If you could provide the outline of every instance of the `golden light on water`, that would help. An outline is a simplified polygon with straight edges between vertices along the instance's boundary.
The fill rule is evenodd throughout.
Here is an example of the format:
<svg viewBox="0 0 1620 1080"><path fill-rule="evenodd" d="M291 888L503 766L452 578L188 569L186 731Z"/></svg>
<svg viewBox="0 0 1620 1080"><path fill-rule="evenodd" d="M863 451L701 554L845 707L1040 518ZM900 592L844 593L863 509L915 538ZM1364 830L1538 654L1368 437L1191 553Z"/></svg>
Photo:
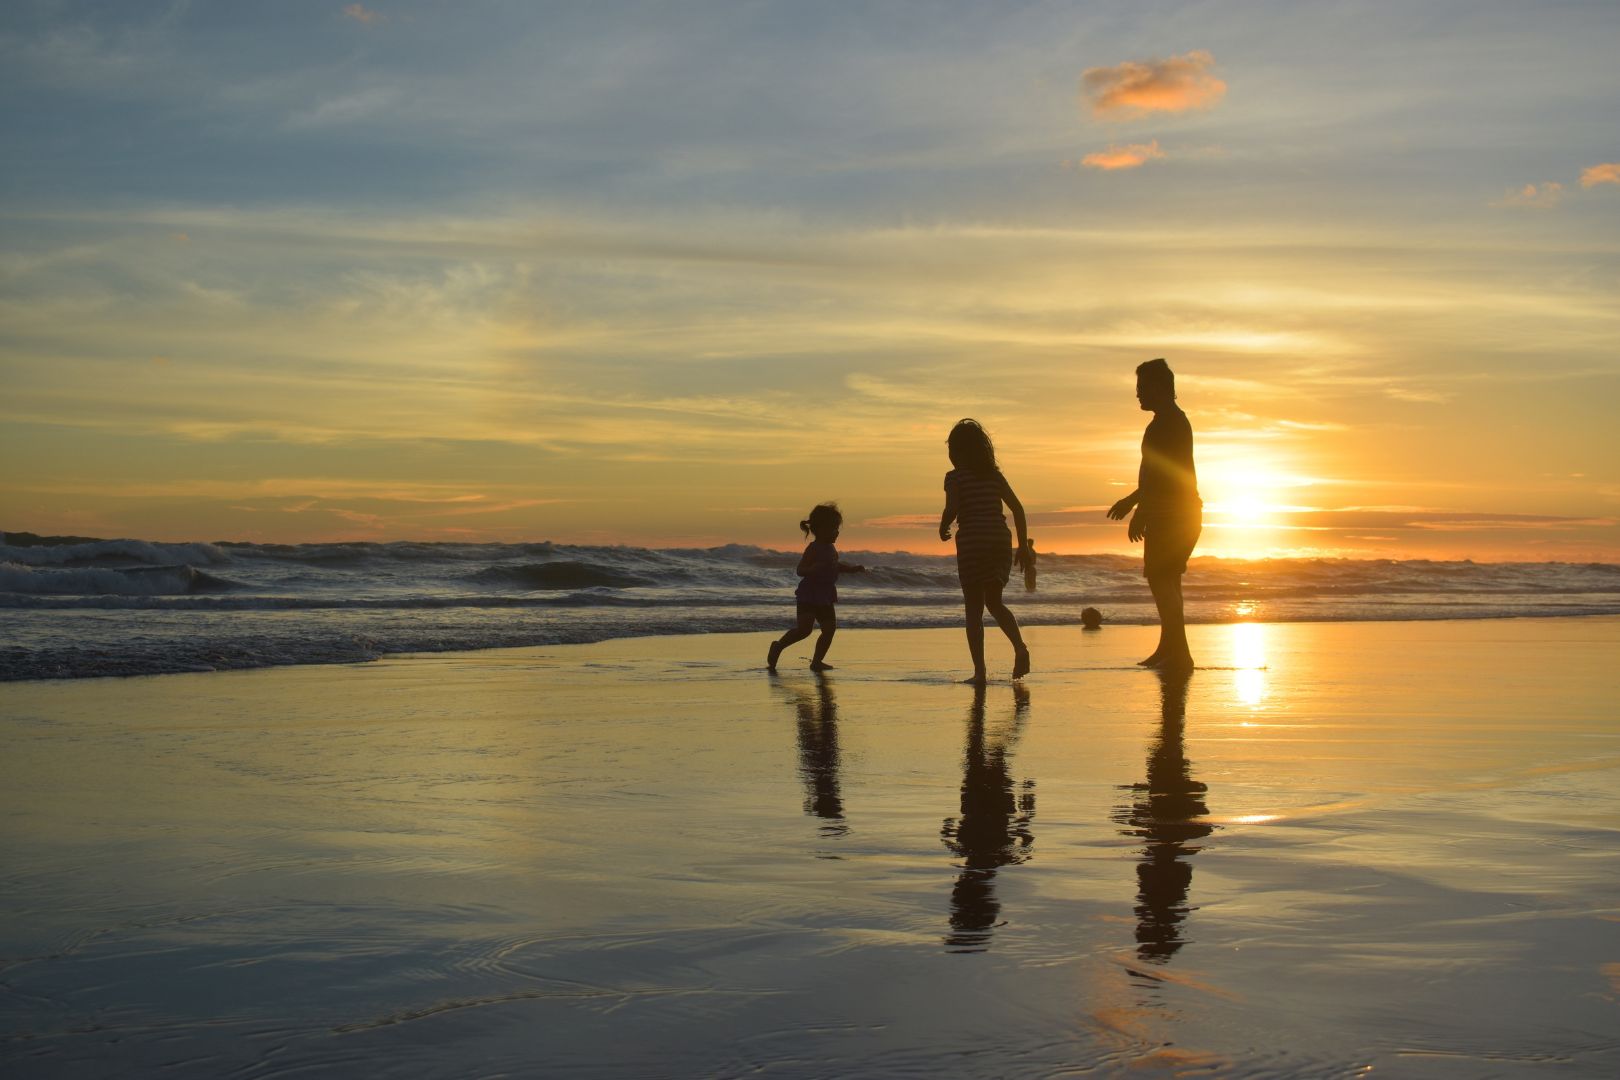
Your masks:
<svg viewBox="0 0 1620 1080"><path fill-rule="evenodd" d="M1233 642L1232 653L1237 697L1242 704L1251 708L1259 706L1267 694L1266 673L1265 623L1240 623L1233 626Z"/></svg>

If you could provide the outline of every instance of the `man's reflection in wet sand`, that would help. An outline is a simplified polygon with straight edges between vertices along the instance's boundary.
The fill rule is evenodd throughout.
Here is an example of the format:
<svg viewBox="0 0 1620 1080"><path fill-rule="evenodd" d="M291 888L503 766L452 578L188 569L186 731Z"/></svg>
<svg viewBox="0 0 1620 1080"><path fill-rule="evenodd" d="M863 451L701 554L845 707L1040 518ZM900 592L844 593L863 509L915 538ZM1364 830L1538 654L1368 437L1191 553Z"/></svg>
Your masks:
<svg viewBox="0 0 1620 1080"><path fill-rule="evenodd" d="M832 685L824 676L818 676L814 688L799 686L792 689L797 715L797 735L799 751L799 771L805 787L804 813L824 820L819 832L824 838L848 834L840 790L837 702Z"/></svg>
<svg viewBox="0 0 1620 1080"><path fill-rule="evenodd" d="M1033 839L1029 825L1035 811L1034 780L1026 780L1015 786L1007 761L1021 731L1029 706L1029 689L1015 683L1012 709L1004 722L987 732L986 713L987 686L976 686L968 720L959 817L945 819L940 836L947 847L960 858L960 874L952 891L950 927L945 943L950 951L975 952L987 949L1001 910L995 891L995 878L998 868L1028 860Z"/></svg>
<svg viewBox="0 0 1620 1080"><path fill-rule="evenodd" d="M1146 782L1129 786L1133 797L1115 812L1115 820L1127 827L1122 832L1145 840L1137 870L1139 886L1136 905L1138 957L1146 962L1164 964L1186 943L1183 924L1192 909L1187 902L1193 870L1188 857L1202 849L1194 842L1210 835L1214 827L1196 820L1208 814L1204 798L1207 786L1191 778L1183 738L1189 674L1161 672L1162 721L1148 756Z"/></svg>

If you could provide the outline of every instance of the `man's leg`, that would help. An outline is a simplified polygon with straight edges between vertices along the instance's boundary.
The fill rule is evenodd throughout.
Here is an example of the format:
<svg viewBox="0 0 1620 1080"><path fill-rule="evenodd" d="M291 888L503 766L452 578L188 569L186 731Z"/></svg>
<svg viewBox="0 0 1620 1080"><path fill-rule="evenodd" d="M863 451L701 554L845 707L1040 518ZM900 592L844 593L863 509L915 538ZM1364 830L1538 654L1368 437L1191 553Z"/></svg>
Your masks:
<svg viewBox="0 0 1620 1080"><path fill-rule="evenodd" d="M1159 647L1144 665L1170 669L1190 669L1193 664L1186 636L1181 573L1172 570L1156 574L1147 579L1158 611L1161 627Z"/></svg>

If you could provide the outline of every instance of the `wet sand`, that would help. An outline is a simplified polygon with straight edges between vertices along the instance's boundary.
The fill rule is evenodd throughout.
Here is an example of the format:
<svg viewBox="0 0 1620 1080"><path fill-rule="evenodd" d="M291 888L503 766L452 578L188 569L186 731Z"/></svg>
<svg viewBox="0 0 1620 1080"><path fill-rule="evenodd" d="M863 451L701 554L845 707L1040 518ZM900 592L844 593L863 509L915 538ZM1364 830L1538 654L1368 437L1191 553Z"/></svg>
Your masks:
<svg viewBox="0 0 1620 1080"><path fill-rule="evenodd" d="M1023 686L967 687L960 631L841 631L825 679L802 669L811 641L791 650L778 678L760 671L768 635L720 635L404 658L368 665L0 686L0 1072L7 1076L1005 1076L1148 1075L1480 1077L1620 1075L1620 618L1193 627L1202 671L1170 684L1130 664L1151 648L1150 628L1032 629L1036 673ZM991 629L992 666L1011 660Z"/></svg>

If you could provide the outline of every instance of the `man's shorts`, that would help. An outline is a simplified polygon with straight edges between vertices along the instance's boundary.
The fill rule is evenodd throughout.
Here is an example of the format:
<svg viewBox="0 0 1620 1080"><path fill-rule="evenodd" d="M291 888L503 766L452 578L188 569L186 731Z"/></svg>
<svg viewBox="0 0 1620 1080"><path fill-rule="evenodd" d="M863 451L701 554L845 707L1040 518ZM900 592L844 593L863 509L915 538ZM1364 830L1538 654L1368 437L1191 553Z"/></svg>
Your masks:
<svg viewBox="0 0 1620 1080"><path fill-rule="evenodd" d="M1144 535L1144 576L1150 578L1184 574L1190 557L1201 534L1202 524L1201 507L1156 519L1148 525Z"/></svg>

